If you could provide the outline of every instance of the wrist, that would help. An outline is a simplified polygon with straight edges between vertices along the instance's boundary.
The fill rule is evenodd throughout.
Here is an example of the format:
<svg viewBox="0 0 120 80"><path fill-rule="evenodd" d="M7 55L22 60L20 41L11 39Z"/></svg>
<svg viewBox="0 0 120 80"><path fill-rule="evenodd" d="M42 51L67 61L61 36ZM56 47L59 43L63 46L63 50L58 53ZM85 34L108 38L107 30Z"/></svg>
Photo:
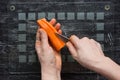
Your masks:
<svg viewBox="0 0 120 80"><path fill-rule="evenodd" d="M93 59L92 57L92 59L84 60L85 62L84 63L86 62L87 63L82 65L85 67L89 69L95 71L99 69L96 69L102 65L101 63L105 62L106 58L105 56L99 56L99 59L98 57Z"/></svg>
<svg viewBox="0 0 120 80"><path fill-rule="evenodd" d="M120 67L108 57L104 57L102 60L95 65L94 66L93 70L98 73L102 75L111 80L120 80Z"/></svg>
<svg viewBox="0 0 120 80"><path fill-rule="evenodd" d="M60 80L60 71L57 70L55 66L53 66L41 65L41 70L42 76L42 80Z"/></svg>
<svg viewBox="0 0 120 80"><path fill-rule="evenodd" d="M98 72L99 72L100 69L105 68L106 62L107 61L110 59L107 57L103 57L101 58L97 61L96 60L96 64L95 62L92 66L93 71Z"/></svg>

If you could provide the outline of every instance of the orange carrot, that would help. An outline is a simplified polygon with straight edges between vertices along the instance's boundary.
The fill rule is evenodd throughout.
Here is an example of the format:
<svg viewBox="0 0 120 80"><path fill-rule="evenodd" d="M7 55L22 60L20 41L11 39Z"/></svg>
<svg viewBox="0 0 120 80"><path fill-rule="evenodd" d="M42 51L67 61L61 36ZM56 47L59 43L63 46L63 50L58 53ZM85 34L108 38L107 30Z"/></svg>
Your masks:
<svg viewBox="0 0 120 80"><path fill-rule="evenodd" d="M47 22L45 18L42 19L38 20L37 21L37 22L39 26L40 27L45 30L47 34L51 44L55 49L55 50L60 51L62 47L63 48L65 45L65 43L59 38L54 34L57 33L58 33L56 29L48 22Z"/></svg>

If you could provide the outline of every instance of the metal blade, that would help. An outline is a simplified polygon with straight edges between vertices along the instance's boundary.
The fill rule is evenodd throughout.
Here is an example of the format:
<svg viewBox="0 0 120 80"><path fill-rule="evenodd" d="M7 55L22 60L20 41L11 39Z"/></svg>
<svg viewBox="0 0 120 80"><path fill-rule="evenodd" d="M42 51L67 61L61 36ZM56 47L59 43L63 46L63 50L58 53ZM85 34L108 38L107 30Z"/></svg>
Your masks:
<svg viewBox="0 0 120 80"><path fill-rule="evenodd" d="M60 38L64 43L65 41L65 43L69 41L69 38L63 35L56 33L55 34L56 36Z"/></svg>

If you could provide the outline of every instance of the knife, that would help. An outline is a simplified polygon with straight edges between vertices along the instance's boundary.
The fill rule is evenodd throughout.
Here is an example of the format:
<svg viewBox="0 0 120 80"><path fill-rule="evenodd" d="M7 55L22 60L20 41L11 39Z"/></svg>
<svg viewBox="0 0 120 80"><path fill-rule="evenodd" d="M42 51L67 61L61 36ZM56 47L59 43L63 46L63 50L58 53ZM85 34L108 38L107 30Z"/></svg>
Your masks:
<svg viewBox="0 0 120 80"><path fill-rule="evenodd" d="M61 34L55 33L55 35L59 38L64 42L65 42L65 43L69 41L69 38L68 37Z"/></svg>

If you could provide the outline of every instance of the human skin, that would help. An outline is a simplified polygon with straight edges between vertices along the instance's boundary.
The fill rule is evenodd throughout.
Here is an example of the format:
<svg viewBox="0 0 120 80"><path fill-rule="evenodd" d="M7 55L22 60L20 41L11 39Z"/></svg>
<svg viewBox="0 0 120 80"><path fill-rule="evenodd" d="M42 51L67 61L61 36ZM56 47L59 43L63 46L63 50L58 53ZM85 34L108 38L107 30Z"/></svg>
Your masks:
<svg viewBox="0 0 120 80"><path fill-rule="evenodd" d="M88 39L87 37L80 39L76 36L74 35L72 35L69 40L70 41L66 43L66 45L68 48L72 56L77 62L83 66L100 74L111 80L120 80L120 66L113 61L108 57L105 56L101 48L101 45L99 43L92 39ZM61 56L59 52L55 51L49 43L47 35L45 31L41 29L38 29L36 39L36 49L38 56L38 58L41 64L41 66L42 80L59 80L61 79L60 75L61 69ZM58 22L56 25L56 21L57 20L53 19L49 22L54 26L55 26L56 29L61 35L62 31L60 29L60 25Z"/></svg>
<svg viewBox="0 0 120 80"><path fill-rule="evenodd" d="M42 80L61 80L60 74L61 72L61 64L62 66L61 56L60 52L58 52L53 48L52 47L49 43L47 34L46 33L43 29L38 28L36 35L36 41L35 46L39 61L40 61L41 67L41 74ZM51 23L54 27L55 25L55 27L59 34L60 34L62 33L60 29L58 28L60 28L60 24L55 22L57 21L54 19L53 18L50 22L50 25Z"/></svg>
<svg viewBox="0 0 120 80"><path fill-rule="evenodd" d="M73 35L70 38L70 40L66 45L68 48L73 58L80 64L85 67L98 73L102 75L111 80L120 80L120 66L113 61L108 57L105 56L103 52L99 43L92 39L87 39L89 38L85 37L81 39L80 40L77 36Z"/></svg>

